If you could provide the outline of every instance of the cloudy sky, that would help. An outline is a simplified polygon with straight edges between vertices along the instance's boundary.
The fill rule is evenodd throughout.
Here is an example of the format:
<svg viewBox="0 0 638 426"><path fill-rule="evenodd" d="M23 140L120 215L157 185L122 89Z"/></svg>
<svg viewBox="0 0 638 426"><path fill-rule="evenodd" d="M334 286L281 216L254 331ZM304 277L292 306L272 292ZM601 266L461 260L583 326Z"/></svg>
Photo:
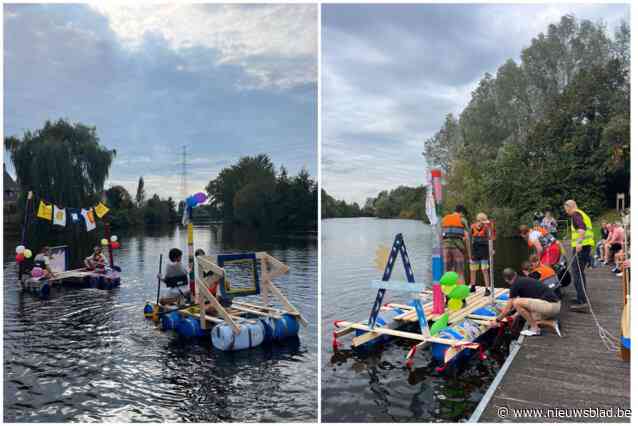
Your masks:
<svg viewBox="0 0 638 426"><path fill-rule="evenodd" d="M4 5L4 135L21 135L24 131L41 127L47 119L65 118L96 126L102 143L118 152L107 184L121 184L134 194L138 177L144 175L147 194L178 197L181 146L186 144L189 155L189 193L199 191L224 167L235 162L240 156L268 153L277 167L283 163L292 175L305 167L316 177L317 159L317 5L173 5L129 6L114 4L103 6L51 5Z"/></svg>
<svg viewBox="0 0 638 426"><path fill-rule="evenodd" d="M539 32L545 32L548 24L559 21L562 14L573 13L579 19L604 20L613 31L622 18L629 22L629 5L431 5L323 5L322 15L322 187L338 198L363 203L367 197L376 196L380 191L402 185L416 186L424 182L423 141L433 135L440 127L447 113L459 114L470 99L471 91L486 72L493 73L509 58L519 61L520 52Z"/></svg>

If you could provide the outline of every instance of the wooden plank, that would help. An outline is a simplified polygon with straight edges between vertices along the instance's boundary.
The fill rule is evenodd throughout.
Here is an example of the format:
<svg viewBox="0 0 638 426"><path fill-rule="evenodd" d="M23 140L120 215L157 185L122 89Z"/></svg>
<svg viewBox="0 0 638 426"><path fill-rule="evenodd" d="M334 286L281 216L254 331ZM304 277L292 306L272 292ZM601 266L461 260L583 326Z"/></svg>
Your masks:
<svg viewBox="0 0 638 426"><path fill-rule="evenodd" d="M284 306L289 314L296 316L302 324L306 327L308 326L308 322L288 300L285 295L269 280L264 283L269 289L273 295L275 295Z"/></svg>
<svg viewBox="0 0 638 426"><path fill-rule="evenodd" d="M235 306L235 304L233 304L233 308L237 310L242 312L254 314L260 316L268 317L277 319L281 319L283 317L279 314L267 312L266 312L250 308L239 306Z"/></svg>
<svg viewBox="0 0 638 426"><path fill-rule="evenodd" d="M239 334L241 330L232 317L228 313L225 309L213 295L210 292L206 286L201 279L197 278L196 281L197 286L199 286L199 291L202 296L214 307L217 313L221 315L224 320L232 327L235 334ZM202 304L199 308L206 305ZM205 313L205 309L201 311Z"/></svg>
<svg viewBox="0 0 638 426"><path fill-rule="evenodd" d="M422 334L397 330L380 327L375 327L373 332L366 324L343 322L344 326L366 331L371 331L372 334L376 334L378 336L382 334L424 342L424 341L436 343L440 343L454 346L455 345L471 344L473 342L466 341L433 337L424 337ZM364 335L353 338L353 347L362 345L360 343L355 344L355 339Z"/></svg>

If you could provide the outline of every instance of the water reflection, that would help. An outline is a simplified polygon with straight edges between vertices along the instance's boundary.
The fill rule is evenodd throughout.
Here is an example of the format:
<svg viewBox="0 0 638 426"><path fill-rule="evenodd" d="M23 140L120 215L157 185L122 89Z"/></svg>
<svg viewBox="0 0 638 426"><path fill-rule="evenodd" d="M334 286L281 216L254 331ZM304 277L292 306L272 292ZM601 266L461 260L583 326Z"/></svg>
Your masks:
<svg viewBox="0 0 638 426"><path fill-rule="evenodd" d="M175 246L186 250L186 230L175 228L117 232L123 248L116 252L116 263L122 267L122 286L112 291L65 288L53 291L49 300L42 301L17 289L15 263L11 255L19 237L5 236L4 283L4 421L68 421L314 421L316 417L316 336L317 330L316 291L317 261L316 238L287 239L277 236L267 240L254 239L235 245L233 239L224 241L208 227L196 227L194 244L211 254L249 250L265 250L290 266L290 273L277 280L277 284L310 323L309 328L301 328L299 339L236 353L222 353L213 349L209 339L183 340L172 334L160 332L151 322L143 320L142 307L147 299L154 299L159 254Z"/></svg>

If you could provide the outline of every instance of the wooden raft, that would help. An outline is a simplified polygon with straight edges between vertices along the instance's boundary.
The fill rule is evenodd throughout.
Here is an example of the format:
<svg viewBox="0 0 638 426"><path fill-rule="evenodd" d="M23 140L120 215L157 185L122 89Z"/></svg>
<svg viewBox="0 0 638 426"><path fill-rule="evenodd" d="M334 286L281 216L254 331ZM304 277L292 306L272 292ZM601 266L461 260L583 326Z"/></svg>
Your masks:
<svg viewBox="0 0 638 426"><path fill-rule="evenodd" d="M353 322L339 321L337 324L340 330L335 331L335 337L340 337L361 329L368 332L352 338L352 347L358 347L384 334L399 337L415 340L422 344L429 342L434 343L442 343L454 346L471 344L473 342L437 338L435 337L425 337L419 333L408 332L381 327L376 327L372 330L363 322ZM482 291L473 294L466 299L467 305L463 308L455 312L449 313L449 324L455 324L467 318L475 320L481 324L485 324L489 318L469 314L475 310L491 304L491 297L483 295ZM399 309L404 312L395 316L393 320L409 323L418 321L416 310L411 306L402 304L390 303L381 308L384 310ZM432 301L423 303L423 308L426 315L429 320L434 321L442 316L432 314ZM507 292L507 289L495 289L495 298L499 297Z"/></svg>

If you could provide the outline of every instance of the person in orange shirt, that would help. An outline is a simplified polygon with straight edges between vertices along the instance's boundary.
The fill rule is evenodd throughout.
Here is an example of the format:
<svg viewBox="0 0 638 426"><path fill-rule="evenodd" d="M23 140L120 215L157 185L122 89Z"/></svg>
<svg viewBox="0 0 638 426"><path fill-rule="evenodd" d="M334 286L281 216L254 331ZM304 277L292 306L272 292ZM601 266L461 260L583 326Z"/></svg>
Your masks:
<svg viewBox="0 0 638 426"><path fill-rule="evenodd" d="M470 268L470 288L473 293L476 289L476 285L477 271L481 270L484 282L486 296L490 295L489 287L490 279L490 264L489 241L494 239L494 234L492 225L485 213L479 213L476 217L476 222L471 225L471 237L472 243L471 247Z"/></svg>
<svg viewBox="0 0 638 426"><path fill-rule="evenodd" d="M466 211L463 205L457 205L454 212L443 217L441 221L442 244L444 268L445 272L452 271L456 272L459 278L458 283L464 283L465 269L465 260L471 256L471 252L469 240L469 227L464 215Z"/></svg>

